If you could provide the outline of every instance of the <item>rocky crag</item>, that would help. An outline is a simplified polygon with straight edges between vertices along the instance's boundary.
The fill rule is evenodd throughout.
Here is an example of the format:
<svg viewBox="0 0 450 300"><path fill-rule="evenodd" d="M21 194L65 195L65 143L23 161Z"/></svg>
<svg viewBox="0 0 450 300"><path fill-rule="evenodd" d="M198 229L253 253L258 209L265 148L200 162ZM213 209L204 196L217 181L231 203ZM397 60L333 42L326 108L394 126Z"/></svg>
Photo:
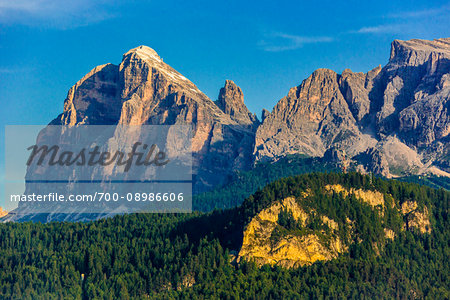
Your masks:
<svg viewBox="0 0 450 300"><path fill-rule="evenodd" d="M256 210L244 228L241 248L235 258L237 262L246 261L253 261L259 265L270 264L289 268L309 265L317 261L328 261L348 252L352 244L369 243L371 248L377 252L384 247L385 243L396 238L404 230L414 231L421 234L429 234L433 230L430 220L431 214L429 208L425 205L419 205L416 200L410 199L401 203L390 194L380 192L373 187L367 188L344 187L340 182L319 187L313 185L300 192L294 192L297 196L282 197L271 201L262 209L255 209L255 206L269 198L265 192L255 194L244 202L243 207L251 206L251 211ZM336 207L346 202L354 209L363 209L365 217L375 221L370 226L378 227L379 232L376 239L369 242L367 236L361 232L363 220L358 217L336 213ZM302 183L299 177L290 180L294 181L298 190ZM283 186L280 181L267 187ZM321 206L321 201L330 203L329 206ZM318 201L317 196L325 200Z"/></svg>

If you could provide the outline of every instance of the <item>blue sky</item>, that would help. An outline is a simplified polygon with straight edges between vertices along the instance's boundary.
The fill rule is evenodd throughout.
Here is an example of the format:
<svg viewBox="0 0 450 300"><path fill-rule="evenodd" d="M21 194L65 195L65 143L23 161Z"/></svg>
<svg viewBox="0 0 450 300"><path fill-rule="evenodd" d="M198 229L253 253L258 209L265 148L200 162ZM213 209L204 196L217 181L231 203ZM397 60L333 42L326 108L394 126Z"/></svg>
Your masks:
<svg viewBox="0 0 450 300"><path fill-rule="evenodd" d="M0 0L0 169L4 167L4 125L9 124L46 124L63 111L63 102L70 87L95 66L109 62L119 64L124 52L141 44L154 48L165 61L191 80L214 101L226 78L234 80L243 90L247 107L259 116L262 108L272 109L278 100L288 93L289 88L297 85L316 69L326 67L341 73L346 68L364 72L387 62L392 39L408 39L415 38L430 39L450 36L450 1L355 1L319 1L220 1L126 1L86 0L59 1L49 0ZM0 190L5 174L0 171Z"/></svg>

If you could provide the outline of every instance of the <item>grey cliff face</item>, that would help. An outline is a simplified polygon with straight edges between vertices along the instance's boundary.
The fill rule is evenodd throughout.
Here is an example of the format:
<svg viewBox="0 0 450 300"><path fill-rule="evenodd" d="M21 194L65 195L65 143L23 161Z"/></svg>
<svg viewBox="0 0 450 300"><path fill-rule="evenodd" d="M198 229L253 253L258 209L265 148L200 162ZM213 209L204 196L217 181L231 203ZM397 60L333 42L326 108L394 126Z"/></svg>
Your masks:
<svg viewBox="0 0 450 300"><path fill-rule="evenodd" d="M358 153L374 143L373 139L359 130L355 116L360 119L368 112L367 100L360 96L360 88L364 89L364 77L360 74L355 74L347 70L345 77L327 69L319 69L297 87L290 90L287 96L280 100L258 129L256 134L255 153L256 159L274 158L287 153L301 153L311 156L323 156L326 150L332 147L336 147L346 151L351 155ZM346 94L355 96L348 102L341 92L341 85Z"/></svg>

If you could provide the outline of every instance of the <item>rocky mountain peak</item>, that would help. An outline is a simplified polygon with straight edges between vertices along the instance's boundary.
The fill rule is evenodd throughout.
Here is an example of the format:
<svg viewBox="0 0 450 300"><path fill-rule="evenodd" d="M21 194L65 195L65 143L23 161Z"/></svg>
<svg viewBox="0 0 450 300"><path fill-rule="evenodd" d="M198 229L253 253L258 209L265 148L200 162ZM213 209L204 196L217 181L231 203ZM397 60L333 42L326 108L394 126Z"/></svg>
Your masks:
<svg viewBox="0 0 450 300"><path fill-rule="evenodd" d="M417 147L428 146L447 135L448 114L446 108L448 101L449 88L445 88L446 77L450 70L450 38L443 38L430 41L413 39L408 41L395 40L391 46L391 53L389 62L381 72L378 88L374 90L372 99L375 107L381 107L377 113L377 121L378 131L385 135L399 130L400 138L409 146Z"/></svg>
<svg viewBox="0 0 450 300"><path fill-rule="evenodd" d="M309 80L313 82L316 82L326 80L333 80L336 78L337 74L336 72L330 69L324 68L320 68L316 70L312 73L312 75L306 80Z"/></svg>
<svg viewBox="0 0 450 300"><path fill-rule="evenodd" d="M126 83L131 82L135 83L130 86L130 90L125 90L126 93L121 96L124 97L129 97L128 92L134 92L135 85L140 85L143 83L162 86L170 85L173 90L177 89L178 90L182 89L185 94L189 94L190 98L194 99L198 99L202 102L212 101L198 89L196 85L169 65L164 62L162 58L158 55L156 51L149 47L145 46L140 46L130 50L123 55L122 61L119 68Z"/></svg>
<svg viewBox="0 0 450 300"><path fill-rule="evenodd" d="M216 102L217 106L226 114L230 115L231 118L240 124L252 124L257 121L256 116L250 112L244 103L244 96L242 91L240 87L230 80L226 80L224 87L220 89L218 99Z"/></svg>
<svg viewBox="0 0 450 300"><path fill-rule="evenodd" d="M221 109L189 80L161 59L157 52L147 46L140 46L125 53L119 65L108 64L96 67L71 88L65 101L63 113L52 122L52 124L75 125L79 124L102 125L161 125L188 124L192 125L192 137L193 166L196 178L194 189L202 190L221 183L228 173L236 169L248 169L252 164L251 153L253 146L256 119L244 105L242 90L231 81L227 81L220 98L223 105Z"/></svg>
<svg viewBox="0 0 450 300"><path fill-rule="evenodd" d="M94 68L75 84L70 89L64 102L64 109L62 114L51 123L54 124L73 125L78 124L90 124L109 125L117 122L120 117L121 104L121 100L118 94L118 81L119 79L118 66L108 63Z"/></svg>
<svg viewBox="0 0 450 300"><path fill-rule="evenodd" d="M298 86L290 89L287 95L279 101L270 114L266 115L263 122L258 128L256 135L255 148L254 153L257 160L272 159L286 154L301 153L310 156L322 156L331 147L337 147L351 154L357 153L373 143L372 139L363 137L357 126L348 104L341 91L339 80L341 76L329 69L318 69Z"/></svg>
<svg viewBox="0 0 450 300"><path fill-rule="evenodd" d="M240 87L235 84L232 80L226 80L225 83L224 87L220 90L219 99L222 97L223 98L230 97L238 103L243 104L244 102L244 98L243 93Z"/></svg>

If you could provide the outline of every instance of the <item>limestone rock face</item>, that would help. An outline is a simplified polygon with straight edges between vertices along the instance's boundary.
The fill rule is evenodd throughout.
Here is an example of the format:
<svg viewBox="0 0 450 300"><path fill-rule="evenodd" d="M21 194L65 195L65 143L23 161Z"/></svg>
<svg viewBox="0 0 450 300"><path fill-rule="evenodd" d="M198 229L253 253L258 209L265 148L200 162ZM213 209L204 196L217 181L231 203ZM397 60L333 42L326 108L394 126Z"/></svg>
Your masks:
<svg viewBox="0 0 450 300"><path fill-rule="evenodd" d="M247 226L244 233L243 242L237 261L253 259L260 265L265 264L279 265L285 267L297 267L310 264L316 261L330 260L346 250L346 248L338 237L334 237L327 245L315 234L311 233L299 236L289 234L274 240L273 236L276 229L280 211L284 209L291 212L295 220L305 224L309 216L296 202L295 197L290 197L273 204L268 208L263 210L256 216L251 221ZM323 221L327 223L333 232L337 230L337 223L323 215Z"/></svg>
<svg viewBox="0 0 450 300"><path fill-rule="evenodd" d="M365 190L361 189L356 189L352 188L348 189L345 188L341 185L328 185L324 187L328 192L332 192L341 193L346 197L349 195L353 195L361 201L366 203L375 208L379 206L384 209L385 203L384 195L378 191Z"/></svg>
<svg viewBox="0 0 450 300"><path fill-rule="evenodd" d="M242 90L229 80L219 95L220 108L196 87L192 82L165 63L153 49L145 46L140 46L125 53L119 66L109 64L96 67L71 88L65 102L63 113L51 123L54 124L88 124L103 125L107 124L138 125L156 124L161 125L184 124L192 124L193 128L192 150L193 154L193 167L196 180L195 189L202 190L221 183L228 173L236 169L245 169L251 166L252 161L251 157L254 139L254 129L253 125L256 120L244 105Z"/></svg>
<svg viewBox="0 0 450 300"><path fill-rule="evenodd" d="M1 207L0 208L0 218L4 217L4 216L8 215L8 212Z"/></svg>
<svg viewBox="0 0 450 300"><path fill-rule="evenodd" d="M413 230L417 230L421 233L430 233L432 229L430 219L430 215L427 207L425 205L422 210L423 211L419 211L417 202L411 201L405 201L401 207L402 214L406 217L406 221L402 229Z"/></svg>
<svg viewBox="0 0 450 300"><path fill-rule="evenodd" d="M407 41L396 40L392 42L390 57L390 65L407 66L417 66L425 64L430 64L430 69L432 72L436 71L438 60L447 58L448 59L450 55L450 38L443 38L430 41L426 40L414 39Z"/></svg>
<svg viewBox="0 0 450 300"><path fill-rule="evenodd" d="M410 166L415 164L424 173L437 173L433 165L441 167L448 175L448 164L443 157L449 141L448 134L450 130L449 104L450 94L449 80L450 72L450 38L431 41L420 40L402 41L397 40L392 43L389 63L384 67L376 81L372 99L373 107L378 108L376 125L383 144L390 144L383 140L389 135L398 138L399 142L410 148L412 152L416 152L413 158L408 160L406 164ZM404 146L396 150L400 153ZM419 167L422 163L426 168Z"/></svg>

